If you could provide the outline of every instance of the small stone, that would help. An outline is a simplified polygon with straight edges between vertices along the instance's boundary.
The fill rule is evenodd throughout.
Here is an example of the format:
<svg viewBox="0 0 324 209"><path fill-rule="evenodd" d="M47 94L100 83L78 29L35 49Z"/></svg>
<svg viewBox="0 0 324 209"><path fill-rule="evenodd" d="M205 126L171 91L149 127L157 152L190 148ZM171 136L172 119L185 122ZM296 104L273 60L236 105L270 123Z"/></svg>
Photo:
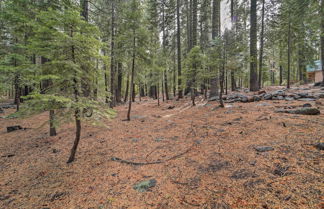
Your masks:
<svg viewBox="0 0 324 209"><path fill-rule="evenodd" d="M319 143L315 145L316 148L320 150L324 150L324 143L322 142L323 143Z"/></svg>
<svg viewBox="0 0 324 209"><path fill-rule="evenodd" d="M306 92L301 92L297 94L302 98L306 98L310 95Z"/></svg>
<svg viewBox="0 0 324 209"><path fill-rule="evenodd" d="M296 100L300 101L316 101L316 99L314 98L300 98Z"/></svg>
<svg viewBox="0 0 324 209"><path fill-rule="evenodd" d="M265 152L274 150L274 148L270 146L257 146L259 147L255 147L255 150L258 152Z"/></svg>
<svg viewBox="0 0 324 209"><path fill-rule="evenodd" d="M11 132L18 130L24 129L19 125L15 126L11 126L7 127L7 131L8 133Z"/></svg>
<svg viewBox="0 0 324 209"><path fill-rule="evenodd" d="M240 98L242 103L243 101L245 103L249 101L248 97L244 96L243 96Z"/></svg>
<svg viewBox="0 0 324 209"><path fill-rule="evenodd" d="M261 97L256 95L253 97L254 102L255 101L261 101Z"/></svg>
<svg viewBox="0 0 324 209"><path fill-rule="evenodd" d="M151 179L149 180L148 180L140 182L139 183L134 185L133 188L134 189L140 192L145 192L147 191L151 188L156 186L157 182L157 180L155 179Z"/></svg>
<svg viewBox="0 0 324 209"><path fill-rule="evenodd" d="M173 105L171 105L166 108L168 109L174 109L176 107Z"/></svg>
<svg viewBox="0 0 324 209"><path fill-rule="evenodd" d="M272 99L272 95L270 94L266 94L262 97L266 100L271 100Z"/></svg>
<svg viewBox="0 0 324 209"><path fill-rule="evenodd" d="M261 104L257 104L256 106L272 106L268 103L259 103Z"/></svg>
<svg viewBox="0 0 324 209"><path fill-rule="evenodd" d="M311 107L313 106L309 103L306 103L301 106L305 107Z"/></svg>
<svg viewBox="0 0 324 209"><path fill-rule="evenodd" d="M60 151L58 150L54 148L55 149L52 149L53 154L54 153L58 153Z"/></svg>
<svg viewBox="0 0 324 209"><path fill-rule="evenodd" d="M285 97L285 100L288 101L293 101L295 99L292 97Z"/></svg>
<svg viewBox="0 0 324 209"><path fill-rule="evenodd" d="M285 96L285 91L281 90L278 90L274 92L271 94L274 96Z"/></svg>

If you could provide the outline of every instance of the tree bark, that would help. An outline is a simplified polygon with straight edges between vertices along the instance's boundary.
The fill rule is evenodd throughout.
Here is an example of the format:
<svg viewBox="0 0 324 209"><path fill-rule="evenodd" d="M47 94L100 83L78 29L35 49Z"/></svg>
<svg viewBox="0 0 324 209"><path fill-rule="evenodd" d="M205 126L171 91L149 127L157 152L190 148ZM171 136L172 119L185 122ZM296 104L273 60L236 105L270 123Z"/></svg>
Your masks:
<svg viewBox="0 0 324 209"><path fill-rule="evenodd" d="M287 65L288 63L287 69L288 67L287 78L287 88L290 88L290 67L291 51L291 26L290 13L289 15L288 32L288 36L287 51L288 62Z"/></svg>
<svg viewBox="0 0 324 209"><path fill-rule="evenodd" d="M49 120L50 126L50 136L56 136L57 133L56 132L55 123L54 125L55 118L55 114L54 110L50 110L49 113L50 122Z"/></svg>
<svg viewBox="0 0 324 209"><path fill-rule="evenodd" d="M257 68L257 0L251 0L250 17L250 91L258 91L259 89L258 83Z"/></svg>
<svg viewBox="0 0 324 209"><path fill-rule="evenodd" d="M213 0L212 5L212 39L214 40L218 37L220 36L220 0ZM210 81L210 91L209 98L214 97L219 95L219 89L218 84L219 86L218 70L216 66L216 69L211 69L214 71L215 71L216 75L213 76Z"/></svg>
<svg viewBox="0 0 324 209"><path fill-rule="evenodd" d="M115 51L114 47L115 43L115 5L114 0L112 0L111 3L111 53L110 72L110 77L111 81L110 82L110 89L111 97L110 106L111 108L115 107L116 103L115 92L115 59L114 55Z"/></svg>
<svg viewBox="0 0 324 209"><path fill-rule="evenodd" d="M117 103L121 103L121 99L122 83L122 79L123 75L122 68L122 63L118 63L118 77L117 82L116 97L116 101Z"/></svg>
<svg viewBox="0 0 324 209"><path fill-rule="evenodd" d="M181 64L181 33L180 16L180 0L177 0L177 58L178 76L178 99L181 99L183 97L182 84L181 74L182 69Z"/></svg>
<svg viewBox="0 0 324 209"><path fill-rule="evenodd" d="M262 80L263 58L264 39L264 24L265 8L265 0L262 0L262 9L261 26L260 42L260 46L259 63L259 74L258 81L259 89L262 88Z"/></svg>
<svg viewBox="0 0 324 209"><path fill-rule="evenodd" d="M129 89L129 79L130 75L128 74L127 76L126 87L124 100L125 104L127 101Z"/></svg>
<svg viewBox="0 0 324 209"><path fill-rule="evenodd" d="M135 65L135 56L136 56L135 52L136 42L135 29L133 29L133 49L132 62L131 79L130 86L131 86L130 90L129 107L128 106L127 120L130 121L130 116L132 104L133 95L134 81Z"/></svg>
<svg viewBox="0 0 324 209"><path fill-rule="evenodd" d="M322 71L322 75L323 77L322 82L322 86L324 86L324 0L322 0L321 3L321 34L320 38L321 42L321 55Z"/></svg>

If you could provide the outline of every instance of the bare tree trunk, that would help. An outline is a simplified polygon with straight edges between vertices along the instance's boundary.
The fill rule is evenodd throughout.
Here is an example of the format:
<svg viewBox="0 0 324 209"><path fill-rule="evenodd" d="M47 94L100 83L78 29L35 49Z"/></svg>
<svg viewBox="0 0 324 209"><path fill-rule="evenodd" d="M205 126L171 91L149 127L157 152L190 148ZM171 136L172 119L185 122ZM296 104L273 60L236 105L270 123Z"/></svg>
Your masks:
<svg viewBox="0 0 324 209"><path fill-rule="evenodd" d="M262 88L262 76L263 60L263 56L264 40L264 24L265 8L265 0L262 0L262 9L261 26L260 42L260 46L259 63L259 74L258 81L259 89Z"/></svg>
<svg viewBox="0 0 324 209"><path fill-rule="evenodd" d="M182 86L181 71L181 37L181 33L180 16L180 0L177 0L177 56L178 74L178 99L182 98L183 96Z"/></svg>
<svg viewBox="0 0 324 209"><path fill-rule="evenodd" d="M125 104L127 101L129 89L129 79L130 75L129 74L127 75L126 88L124 100Z"/></svg>
<svg viewBox="0 0 324 209"><path fill-rule="evenodd" d="M166 100L169 100L168 86L167 77L167 72L165 69L164 74L164 80L165 94Z"/></svg>
<svg viewBox="0 0 324 209"><path fill-rule="evenodd" d="M322 86L324 86L324 0L322 0L321 3L321 34L320 38L321 42L321 55L322 71L322 75L323 77L322 82Z"/></svg>
<svg viewBox="0 0 324 209"><path fill-rule="evenodd" d="M20 84L20 77L18 73L16 73L14 81L15 93L15 98L16 110L18 113L20 106L20 97L21 93Z"/></svg>
<svg viewBox="0 0 324 209"><path fill-rule="evenodd" d="M251 0L251 5L250 22L251 20L250 26L251 24L250 31L250 91L258 91L259 89L258 83L257 68L257 0Z"/></svg>
<svg viewBox="0 0 324 209"><path fill-rule="evenodd" d="M116 97L116 102L121 103L121 99L122 83L122 79L123 75L122 70L122 63L118 63L118 78L117 82Z"/></svg>
<svg viewBox="0 0 324 209"><path fill-rule="evenodd" d="M287 46L288 44L287 48L288 46L288 67L287 82L287 88L290 88L290 62L291 56L290 58L291 54L291 24L290 15L289 13L289 18L288 33L288 41Z"/></svg>
<svg viewBox="0 0 324 209"><path fill-rule="evenodd" d="M130 121L130 116L132 104L133 95L134 81L135 65L135 52L136 42L135 29L133 29L133 51L132 62L131 79L130 85L131 87L130 91L129 106L127 116L127 120Z"/></svg>
<svg viewBox="0 0 324 209"><path fill-rule="evenodd" d="M55 123L54 125L55 118L55 114L54 110L50 110L49 113L50 122L49 120L50 126L50 136L56 136L57 133L56 132Z"/></svg>
<svg viewBox="0 0 324 209"><path fill-rule="evenodd" d="M115 67L114 50L115 40L114 42L115 36L115 5L114 0L112 0L111 3L111 53L110 72L110 78L111 80L110 85L111 97L110 106L111 108L115 107L116 103L115 92Z"/></svg>
<svg viewBox="0 0 324 209"><path fill-rule="evenodd" d="M218 37L220 36L220 0L213 0L212 3L212 39L214 40ZM215 74L217 74L213 76L210 81L210 93L209 98L217 96L219 96L219 87L218 89L219 82L218 73L218 69L213 69L211 70L216 71Z"/></svg>

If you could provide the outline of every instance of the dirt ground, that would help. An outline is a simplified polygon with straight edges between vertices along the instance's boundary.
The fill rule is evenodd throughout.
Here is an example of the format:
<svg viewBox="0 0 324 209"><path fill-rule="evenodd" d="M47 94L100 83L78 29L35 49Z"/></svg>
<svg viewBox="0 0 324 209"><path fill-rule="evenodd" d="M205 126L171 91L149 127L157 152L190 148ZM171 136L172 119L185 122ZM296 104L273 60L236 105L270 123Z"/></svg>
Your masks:
<svg viewBox="0 0 324 209"><path fill-rule="evenodd" d="M147 99L134 103L131 122L121 121L126 118L127 105L117 106L118 116L107 123L108 127L95 127L88 125L83 126L82 135L75 162L66 164L74 138L75 129L73 123L58 128L58 136L48 137L48 126L38 127L49 117L47 112L28 119L0 119L0 208L52 209L59 208L133 208L223 208L324 208L324 152L315 148L314 144L324 140L324 99L309 103L321 109L321 115L310 116L278 113L273 111L280 106L302 105L307 102L297 101L264 101L249 103L240 103L226 104L225 108L216 108L217 102L207 102L199 98L195 107L191 107L188 98L178 101L172 100L157 106L157 101ZM144 193L136 190L132 187L140 181L156 179L156 185ZM156 164L134 165L112 160L117 158L134 162L161 162ZM19 125L28 129L6 133L6 126ZM254 149L259 146L270 146L274 150L259 152Z"/></svg>

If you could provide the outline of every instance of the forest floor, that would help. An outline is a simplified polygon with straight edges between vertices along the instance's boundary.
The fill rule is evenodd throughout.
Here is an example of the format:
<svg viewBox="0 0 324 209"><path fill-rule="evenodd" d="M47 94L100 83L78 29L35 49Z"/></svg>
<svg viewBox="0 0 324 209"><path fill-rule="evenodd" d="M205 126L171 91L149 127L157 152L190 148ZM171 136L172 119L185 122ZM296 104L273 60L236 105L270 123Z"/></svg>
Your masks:
<svg viewBox="0 0 324 209"><path fill-rule="evenodd" d="M74 139L75 128L73 123L58 128L58 136L48 137L48 126L39 127L48 118L48 113L41 114L28 119L0 119L0 208L26 208L30 209L47 208L166 208L292 208L324 208L324 151L316 149L313 145L324 140L324 99L320 99L315 102L307 102L320 109L322 113L318 115L299 115L273 112L281 106L304 105L306 101L267 101L226 104L226 108L216 108L218 102L208 102L197 98L197 106L192 107L189 98L177 101L162 102L158 108L156 100L146 99L133 104L131 122L123 121L126 117L127 105L122 105L115 108L119 115L107 122L108 127L94 127L90 125L83 125L82 135L75 162L66 164ZM134 189L134 185L144 180L152 180L153 186L146 191L141 192ZM27 129L6 133L6 126L19 125ZM264 145L271 148L263 152L255 150ZM137 166L129 161L144 163ZM15 111L13 109L0 116Z"/></svg>

